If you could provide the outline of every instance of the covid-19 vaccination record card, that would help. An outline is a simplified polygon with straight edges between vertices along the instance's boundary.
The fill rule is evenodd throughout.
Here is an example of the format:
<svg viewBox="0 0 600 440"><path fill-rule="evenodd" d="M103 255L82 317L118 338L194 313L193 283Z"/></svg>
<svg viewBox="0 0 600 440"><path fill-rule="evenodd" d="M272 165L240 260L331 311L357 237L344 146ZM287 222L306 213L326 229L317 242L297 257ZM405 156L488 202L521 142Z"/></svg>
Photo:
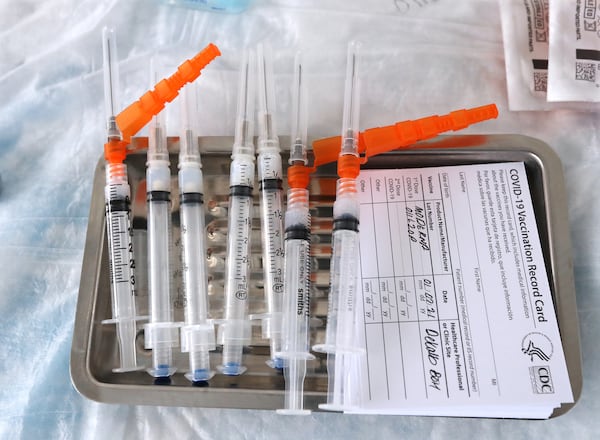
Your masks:
<svg viewBox="0 0 600 440"><path fill-rule="evenodd" d="M525 168L522 162L512 162L425 168L362 171L356 182L360 201L360 288L357 295L359 336L364 344L364 403L354 412L388 414L413 414L482 417L546 418L562 403L574 402Z"/></svg>

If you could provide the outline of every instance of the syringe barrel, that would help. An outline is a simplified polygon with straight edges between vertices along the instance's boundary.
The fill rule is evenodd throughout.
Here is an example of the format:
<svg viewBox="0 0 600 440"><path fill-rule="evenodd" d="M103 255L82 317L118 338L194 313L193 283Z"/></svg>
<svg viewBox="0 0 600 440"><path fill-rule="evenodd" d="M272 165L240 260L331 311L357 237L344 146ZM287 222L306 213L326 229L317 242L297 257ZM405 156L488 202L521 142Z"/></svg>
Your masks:
<svg viewBox="0 0 600 440"><path fill-rule="evenodd" d="M338 179L336 199L333 210L334 214L332 240L332 253L330 269L330 281L329 304L325 343L315 347L315 350L330 353L357 349L354 326L356 297L358 284L359 256L359 204L356 194L356 180L348 178Z"/></svg>
<svg viewBox="0 0 600 440"><path fill-rule="evenodd" d="M223 351L222 364L217 368L226 375L237 375L242 373L246 370L242 365L242 358L243 346L249 342L250 336L250 325L248 319L248 302L250 273L249 264L251 239L252 209L253 204L252 185L254 178L253 159L241 160L244 156L233 160L230 178L231 185L230 189L228 225L227 258L225 288L225 313L224 320L219 329L220 334L219 342L223 344Z"/></svg>
<svg viewBox="0 0 600 440"><path fill-rule="evenodd" d="M147 189L148 249L148 283L150 307L150 322L145 325L145 346L152 349L153 367L147 372L155 377L168 377L176 371L172 366L172 347L176 347L179 343L177 324L173 323L173 310L171 300L171 279L170 262L171 242L170 238L171 226L171 211L170 174L169 161L161 159L149 159L147 163L146 178ZM158 149L153 157L161 157L165 154Z"/></svg>
<svg viewBox="0 0 600 440"><path fill-rule="evenodd" d="M135 319L136 315L135 304L135 279L133 269L135 265L130 235L131 227L129 215L129 211L120 211L116 208L117 203L108 201L106 208L106 214L110 269L112 297L112 310L114 319ZM123 199L123 207L127 206Z"/></svg>
<svg viewBox="0 0 600 440"><path fill-rule="evenodd" d="M136 330L135 284L134 269L135 263L131 238L130 203L130 189L127 179L127 166L122 163L114 164L108 163L106 164L105 209L110 271L112 310L112 319L106 323L115 323L118 342L120 365L113 371L120 372L138 370L135 342Z"/></svg>
<svg viewBox="0 0 600 440"><path fill-rule="evenodd" d="M248 308L249 280L250 236L252 218L251 214L253 199L251 195L236 194L230 197L230 208L227 253L228 258L226 271L225 300L225 319L241 320L246 319ZM233 188L233 191L252 191L249 187Z"/></svg>
<svg viewBox="0 0 600 440"><path fill-rule="evenodd" d="M357 285L356 275L359 268L358 261L358 251L359 239L357 231L341 229L333 232L333 250L331 262L329 305L326 334L326 345L332 347L333 351L343 350L347 349L355 344L353 327Z"/></svg>
<svg viewBox="0 0 600 440"><path fill-rule="evenodd" d="M320 351L328 352L328 399L326 404L320 405L322 409L341 411L358 407L362 401L362 364L364 357L364 348L358 343L357 312L358 277L360 256L359 241L359 205L356 188L356 180L349 178L340 178L337 183L336 200L334 204L334 221L332 239L332 248L328 320L326 334L326 342Z"/></svg>
<svg viewBox="0 0 600 440"><path fill-rule="evenodd" d="M258 170L260 193L261 220L264 276L265 284L265 299L267 306L267 317L263 319L263 336L270 338L271 352L271 358L274 359L274 354L280 350L282 301L283 295L284 263L283 213L282 162L279 152L271 151L258 154Z"/></svg>
<svg viewBox="0 0 600 440"><path fill-rule="evenodd" d="M199 167L181 167L179 174L180 187L188 190L180 193L180 211L182 246L183 280L186 296L185 319L186 325L190 325L204 323L208 316L208 307L207 300L208 282L206 266L205 222L202 185L197 183L202 181L202 174ZM190 174L194 174L196 178L191 178Z"/></svg>
<svg viewBox="0 0 600 440"><path fill-rule="evenodd" d="M173 315L170 291L170 263L169 259L170 243L170 194L163 191L153 191L148 193L148 266L150 299L150 322L173 322Z"/></svg>
<svg viewBox="0 0 600 440"><path fill-rule="evenodd" d="M285 215L285 278L282 317L281 352L276 355L283 360L286 387L285 398L285 408L277 411L284 414L306 414L310 412L303 410L303 391L307 360L314 358L309 352L310 287L310 216L308 204L308 191L303 188L291 188L288 193L288 208Z"/></svg>
<svg viewBox="0 0 600 440"><path fill-rule="evenodd" d="M283 309L281 344L281 351L279 355L283 358L309 352L309 328L310 306L310 241L303 239L288 239L285 244L286 253L285 278L285 289ZM292 232L296 234L302 233L299 229Z"/></svg>
<svg viewBox="0 0 600 440"><path fill-rule="evenodd" d="M285 216L285 283L282 328L282 352L290 355L309 352L310 287L310 216L308 204L308 191L304 189L290 189L288 196L288 209Z"/></svg>

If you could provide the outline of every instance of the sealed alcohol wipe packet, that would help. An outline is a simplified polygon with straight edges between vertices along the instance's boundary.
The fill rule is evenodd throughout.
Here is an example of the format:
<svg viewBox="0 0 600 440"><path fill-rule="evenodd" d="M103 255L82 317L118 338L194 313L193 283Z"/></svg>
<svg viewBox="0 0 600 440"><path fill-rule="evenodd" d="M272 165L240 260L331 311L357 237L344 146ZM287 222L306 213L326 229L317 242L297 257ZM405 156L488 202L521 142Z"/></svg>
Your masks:
<svg viewBox="0 0 600 440"><path fill-rule="evenodd" d="M550 8L550 51L548 79L548 101L577 101L600 102L600 0L552 0Z"/></svg>
<svg viewBox="0 0 600 440"><path fill-rule="evenodd" d="M563 108L586 111L597 110L598 106L592 103L580 102L548 102L547 95L549 72L549 66L552 62L552 56L549 61L550 42L552 38L552 29L549 23L550 8L555 7L556 0L552 2L550 7L548 0L499 0L501 16L506 69L509 109L513 111L539 111ZM582 101L574 98L563 101Z"/></svg>
<svg viewBox="0 0 600 440"><path fill-rule="evenodd" d="M500 0L501 17L504 46L509 105L510 110L516 111L525 110L548 110L554 107L546 102L548 71L549 34L548 29L548 0Z"/></svg>

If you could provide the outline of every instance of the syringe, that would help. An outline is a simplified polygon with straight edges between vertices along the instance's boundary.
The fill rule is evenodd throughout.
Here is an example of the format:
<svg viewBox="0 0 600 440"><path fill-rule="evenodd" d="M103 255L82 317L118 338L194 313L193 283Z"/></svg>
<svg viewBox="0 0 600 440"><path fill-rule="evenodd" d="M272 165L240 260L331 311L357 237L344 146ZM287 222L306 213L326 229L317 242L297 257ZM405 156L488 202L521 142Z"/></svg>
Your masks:
<svg viewBox="0 0 600 440"><path fill-rule="evenodd" d="M144 326L145 332L145 347L152 350L152 368L148 370L149 374L157 378L163 378L171 376L175 371L172 360L172 348L179 345L178 325L174 322L170 288L171 218L170 164L167 142L165 119L165 114L163 110L151 119L149 132L146 175L147 195L148 251L148 269L150 312L150 321ZM155 83L155 72L152 68L152 83Z"/></svg>
<svg viewBox="0 0 600 440"><path fill-rule="evenodd" d="M215 350L215 336L213 323L208 320L208 283L206 265L205 220L203 193L203 175L197 135L194 122L197 116L195 88L189 86L181 95L181 114L182 126L180 138L179 169L179 183L183 277L186 300L185 313L185 325L181 330L181 342L182 352L189 352L189 371L185 376L195 384L210 379L214 374L210 368L209 350Z"/></svg>
<svg viewBox="0 0 600 440"><path fill-rule="evenodd" d="M105 193L107 202L106 213L109 247L112 298L113 302L113 319L105 322L116 322L120 351L121 367L114 371L127 371L139 369L136 362L135 347L135 315L134 287L135 281L133 270L135 265L131 240L130 211L130 190L127 180L127 169L124 163L131 138L159 112L163 109L166 103L172 101L178 94L179 89L199 76L202 69L220 53L216 45L210 44L192 58L184 61L173 75L156 83L154 89L145 93L136 101L116 115L117 101L115 97L117 89L116 46L113 30L104 29L103 36L105 98L108 120L108 139L104 146L107 182ZM146 344L156 345L154 340L161 337L162 330L150 331L146 335Z"/></svg>
<svg viewBox="0 0 600 440"><path fill-rule="evenodd" d="M259 132L257 150L258 154L257 164L260 193L262 241L263 257L264 290L267 313L253 316L262 320L263 337L270 339L270 360L266 363L274 368L283 368L282 362L275 354L281 350L281 315L282 311L284 256L282 166L279 143L274 116L275 108L275 98L270 47L259 44L257 50L257 68L259 89L258 94L258 128Z"/></svg>
<svg viewBox="0 0 600 440"><path fill-rule="evenodd" d="M309 352L310 288L310 221L308 183L311 170L307 165L306 141L307 137L306 110L306 94L299 53L295 61L292 109L293 111L290 152L288 172L288 183L289 187L285 217L285 268L282 318L281 351L275 355L283 360L285 384L285 408L277 411L283 414L309 414L311 410L304 410L304 381L306 373L306 361L315 357Z"/></svg>
<svg viewBox="0 0 600 440"><path fill-rule="evenodd" d="M362 388L361 365L364 349L357 343L356 312L356 303L359 263L359 204L357 196L356 179L360 171L360 159L358 151L358 127L360 90L358 72L359 62L359 44L349 43L347 63L341 147L338 160L338 178L333 214L332 253L330 269L330 284L328 317L325 343L312 347L316 351L328 353L328 403L318 406L323 409L340 411L354 408L360 405Z"/></svg>
<svg viewBox="0 0 600 440"><path fill-rule="evenodd" d="M223 344L222 357L222 364L216 368L225 375L240 375L247 369L242 364L243 346L249 343L251 327L248 319L249 271L250 245L253 201L254 167L253 121L254 117L254 81L253 74L254 58L252 52L245 52L242 60L239 85L237 115L230 173L230 190L228 220L228 235L226 265L225 296L225 317L219 328L219 342Z"/></svg>
<svg viewBox="0 0 600 440"><path fill-rule="evenodd" d="M128 183L127 165L123 163L125 156L125 146L121 144L122 139L120 130L115 121L117 110L118 73L117 64L116 39L114 30L105 27L102 33L103 47L105 107L107 118L107 147L105 151L106 167L105 206L106 224L108 241L112 307L113 319L105 320L103 324L116 324L116 329L119 352L120 367L113 369L114 372L124 372L144 369L137 364L135 341L136 335L135 279L134 272L135 263L131 238L130 205L130 187Z"/></svg>

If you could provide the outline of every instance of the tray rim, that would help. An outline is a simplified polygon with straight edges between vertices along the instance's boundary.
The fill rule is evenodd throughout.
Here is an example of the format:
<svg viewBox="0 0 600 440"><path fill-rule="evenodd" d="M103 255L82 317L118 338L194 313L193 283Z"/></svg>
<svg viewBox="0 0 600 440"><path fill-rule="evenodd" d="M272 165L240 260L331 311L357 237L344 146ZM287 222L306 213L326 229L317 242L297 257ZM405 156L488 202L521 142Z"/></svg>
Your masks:
<svg viewBox="0 0 600 440"><path fill-rule="evenodd" d="M551 419L566 413L579 401L582 388L582 361L568 213L566 189L561 161L553 149L540 140L527 136L515 134L493 134L489 135L447 135L415 144L413 148L386 154L390 155L411 156L429 154L467 158L477 153L521 151L537 161L541 172L544 207L549 244L549 265L552 275L550 281L553 287L555 306L574 402L564 404L552 412ZM95 170L75 319L70 361L70 373L72 382L76 390L85 397L99 402L110 403L248 409L274 409L282 406L283 392L279 390L173 387L168 393L163 388L140 385L108 383L97 381L90 368L90 354L93 320L97 298L105 229L104 216L98 216L97 212L104 212L104 193L93 189L104 187L104 158L100 157ZM227 136L199 137L200 148L203 154L227 154L233 138ZM133 138L132 146L140 148L146 143L145 138ZM327 393L316 392L306 392L307 396L323 396ZM230 394L236 394L234 407L229 402ZM499 158L482 162L501 162L506 160ZM377 164L377 158L372 158L369 164ZM282 145L286 145L286 137L281 136ZM179 138L170 138L170 142L177 142ZM448 165L441 162L438 166Z"/></svg>

